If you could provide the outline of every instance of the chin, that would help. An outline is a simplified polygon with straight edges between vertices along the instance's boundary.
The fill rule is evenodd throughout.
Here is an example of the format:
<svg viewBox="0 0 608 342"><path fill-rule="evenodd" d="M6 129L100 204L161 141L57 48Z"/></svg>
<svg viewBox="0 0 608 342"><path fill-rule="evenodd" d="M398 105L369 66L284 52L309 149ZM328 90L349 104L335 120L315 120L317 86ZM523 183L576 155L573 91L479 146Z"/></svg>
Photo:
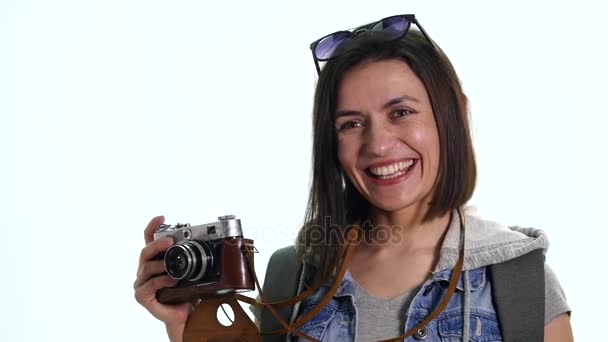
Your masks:
<svg viewBox="0 0 608 342"><path fill-rule="evenodd" d="M426 195L413 195L410 190L410 196L386 196L386 194L369 198L368 199L372 206L376 209L380 211L391 213L397 212L408 209L418 209L423 207L428 208L430 201L430 192Z"/></svg>
<svg viewBox="0 0 608 342"><path fill-rule="evenodd" d="M371 203L373 207L378 210L391 213L392 212L397 212L405 209L410 208L418 203L417 201L375 201Z"/></svg>

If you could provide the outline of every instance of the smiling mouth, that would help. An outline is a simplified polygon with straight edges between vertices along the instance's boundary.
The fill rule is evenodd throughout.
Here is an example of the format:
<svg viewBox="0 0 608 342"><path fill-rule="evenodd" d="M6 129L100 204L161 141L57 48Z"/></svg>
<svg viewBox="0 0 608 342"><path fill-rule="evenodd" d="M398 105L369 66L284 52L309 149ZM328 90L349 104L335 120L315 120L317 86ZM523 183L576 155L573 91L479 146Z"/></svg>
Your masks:
<svg viewBox="0 0 608 342"><path fill-rule="evenodd" d="M410 159L401 161L392 164L379 167L372 167L366 169L366 173L370 176L377 179L391 179L399 177L404 175L417 163L417 159Z"/></svg>

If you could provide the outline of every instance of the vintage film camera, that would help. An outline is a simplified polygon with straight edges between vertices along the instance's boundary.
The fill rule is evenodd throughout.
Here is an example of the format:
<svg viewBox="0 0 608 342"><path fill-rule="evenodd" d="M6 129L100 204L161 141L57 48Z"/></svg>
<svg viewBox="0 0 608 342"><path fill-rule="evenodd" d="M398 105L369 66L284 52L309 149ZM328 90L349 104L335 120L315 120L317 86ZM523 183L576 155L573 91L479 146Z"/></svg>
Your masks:
<svg viewBox="0 0 608 342"><path fill-rule="evenodd" d="M174 226L165 224L161 225L154 235L154 240L169 236L173 238L176 243L167 250L156 257L163 260L167 274L179 282L173 287L160 289L156 295L158 301L164 304L175 304L193 301L200 298L214 296L244 290L254 290L254 282L247 265L248 257L253 267L253 240L243 238L241 222L232 215L220 216L216 222L193 226L189 224L178 224Z"/></svg>

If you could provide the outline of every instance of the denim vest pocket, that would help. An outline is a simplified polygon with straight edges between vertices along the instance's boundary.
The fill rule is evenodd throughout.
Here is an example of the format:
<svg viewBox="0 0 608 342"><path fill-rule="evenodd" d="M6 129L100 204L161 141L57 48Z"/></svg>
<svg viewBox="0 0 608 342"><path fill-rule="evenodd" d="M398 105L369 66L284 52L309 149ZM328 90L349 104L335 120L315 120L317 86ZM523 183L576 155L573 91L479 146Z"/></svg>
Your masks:
<svg viewBox="0 0 608 342"><path fill-rule="evenodd" d="M486 285L486 272L487 272L485 267L481 267L476 269L468 271L469 276L470 288L471 292L474 292ZM452 270L445 270L438 273L433 276L433 280L441 286L445 291L449 287L449 283L451 279ZM464 276L461 275L457 284L457 290L461 292L465 291L464 286Z"/></svg>
<svg viewBox="0 0 608 342"><path fill-rule="evenodd" d="M502 340L499 324L496 318L491 315L487 315L479 313L471 312L470 317L470 331L469 335L470 341L479 342L501 342ZM463 314L457 313L437 320L439 334L442 342L458 342L462 341L463 321Z"/></svg>

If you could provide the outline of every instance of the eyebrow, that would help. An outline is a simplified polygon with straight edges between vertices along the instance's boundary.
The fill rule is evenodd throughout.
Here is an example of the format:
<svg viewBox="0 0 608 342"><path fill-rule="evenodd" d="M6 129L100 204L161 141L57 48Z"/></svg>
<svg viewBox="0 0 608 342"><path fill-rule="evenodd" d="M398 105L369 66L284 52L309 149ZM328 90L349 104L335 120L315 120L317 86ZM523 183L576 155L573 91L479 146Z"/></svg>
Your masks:
<svg viewBox="0 0 608 342"><path fill-rule="evenodd" d="M382 108L385 109L405 101L415 102L416 103L420 103L420 101L416 98L408 95L404 95L390 100L385 103ZM342 111L337 111L334 118L339 118L337 117L352 115L356 115L360 114L360 112L355 110L346 110Z"/></svg>

